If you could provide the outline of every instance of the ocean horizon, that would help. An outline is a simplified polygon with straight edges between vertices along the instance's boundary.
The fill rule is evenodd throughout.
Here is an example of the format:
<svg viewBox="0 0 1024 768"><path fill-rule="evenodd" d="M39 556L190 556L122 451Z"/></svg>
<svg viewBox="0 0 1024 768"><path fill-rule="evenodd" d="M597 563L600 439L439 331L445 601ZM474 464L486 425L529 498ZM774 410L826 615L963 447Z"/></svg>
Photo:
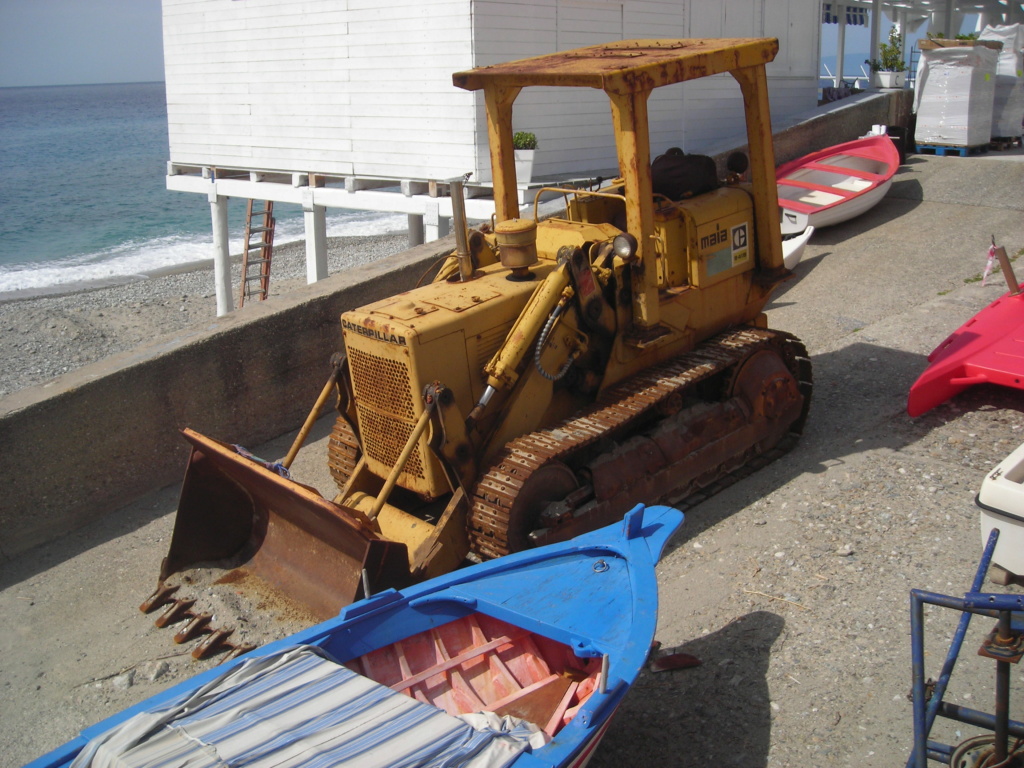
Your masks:
<svg viewBox="0 0 1024 768"><path fill-rule="evenodd" d="M5 214L0 221L0 292L47 292L61 286L125 281L209 260L213 255L210 206L204 196L166 190L165 177L169 155L164 82L0 88L0 205ZM401 214L334 210L327 214L328 237L376 235L405 230L407 219ZM300 205L276 204L275 245L304 239L304 223ZM238 199L228 203L232 253L241 253L246 201Z"/></svg>

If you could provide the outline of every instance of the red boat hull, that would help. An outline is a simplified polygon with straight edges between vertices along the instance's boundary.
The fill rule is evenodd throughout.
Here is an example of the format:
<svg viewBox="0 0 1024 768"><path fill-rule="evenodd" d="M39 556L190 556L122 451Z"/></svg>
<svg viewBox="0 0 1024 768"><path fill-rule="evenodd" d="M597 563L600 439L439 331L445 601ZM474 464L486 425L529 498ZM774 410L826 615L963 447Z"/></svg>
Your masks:
<svg viewBox="0 0 1024 768"><path fill-rule="evenodd" d="M1013 294L1007 293L982 310L940 344L928 357L930 364L910 389L907 407L908 414L913 417L923 414L973 385L988 383L1020 389L1024 389L1024 293Z"/></svg>
<svg viewBox="0 0 1024 768"><path fill-rule="evenodd" d="M858 216L878 203L885 195L900 164L899 152L889 135L882 134L869 136L823 149L780 166L776 171L780 207L807 216L809 225L818 228L834 225Z"/></svg>

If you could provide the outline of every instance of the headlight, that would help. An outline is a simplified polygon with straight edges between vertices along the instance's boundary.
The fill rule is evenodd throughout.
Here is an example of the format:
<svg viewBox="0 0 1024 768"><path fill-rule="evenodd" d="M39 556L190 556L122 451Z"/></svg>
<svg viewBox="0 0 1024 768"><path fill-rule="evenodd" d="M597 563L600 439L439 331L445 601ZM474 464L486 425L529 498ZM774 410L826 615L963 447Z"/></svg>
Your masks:
<svg viewBox="0 0 1024 768"><path fill-rule="evenodd" d="M614 254L625 261L631 261L636 258L638 243L637 239L632 235L628 233L621 233L614 238L613 243Z"/></svg>

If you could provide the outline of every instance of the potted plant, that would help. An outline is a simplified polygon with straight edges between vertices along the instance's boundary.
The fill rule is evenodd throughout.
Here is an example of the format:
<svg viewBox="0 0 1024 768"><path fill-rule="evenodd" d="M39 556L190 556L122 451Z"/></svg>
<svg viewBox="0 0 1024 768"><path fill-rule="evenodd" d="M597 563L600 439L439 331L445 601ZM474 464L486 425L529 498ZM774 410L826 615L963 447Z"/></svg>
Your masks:
<svg viewBox="0 0 1024 768"><path fill-rule="evenodd" d="M902 39L897 27L893 25L890 30L887 43L879 44L879 58L866 60L874 74L875 85L882 88L903 88L907 66L904 60Z"/></svg>
<svg viewBox="0 0 1024 768"><path fill-rule="evenodd" d="M513 136L513 142L517 180L522 183L527 183L531 181L534 156L537 145L537 139L535 134L530 132L516 132Z"/></svg>

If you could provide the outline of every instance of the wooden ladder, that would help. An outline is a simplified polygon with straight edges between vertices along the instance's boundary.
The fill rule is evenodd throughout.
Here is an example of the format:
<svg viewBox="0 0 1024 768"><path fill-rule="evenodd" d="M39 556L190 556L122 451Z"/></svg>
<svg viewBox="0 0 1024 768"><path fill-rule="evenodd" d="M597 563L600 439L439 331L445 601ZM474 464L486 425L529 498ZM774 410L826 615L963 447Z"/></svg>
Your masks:
<svg viewBox="0 0 1024 768"><path fill-rule="evenodd" d="M255 296L261 301L266 299L268 295L275 223L273 216L273 200L264 201L263 209L254 209L254 200L249 199L248 203L241 275L241 287L239 307L244 306L246 298ZM254 218L262 217L262 221L257 220L254 227ZM257 241L252 240L258 235Z"/></svg>

